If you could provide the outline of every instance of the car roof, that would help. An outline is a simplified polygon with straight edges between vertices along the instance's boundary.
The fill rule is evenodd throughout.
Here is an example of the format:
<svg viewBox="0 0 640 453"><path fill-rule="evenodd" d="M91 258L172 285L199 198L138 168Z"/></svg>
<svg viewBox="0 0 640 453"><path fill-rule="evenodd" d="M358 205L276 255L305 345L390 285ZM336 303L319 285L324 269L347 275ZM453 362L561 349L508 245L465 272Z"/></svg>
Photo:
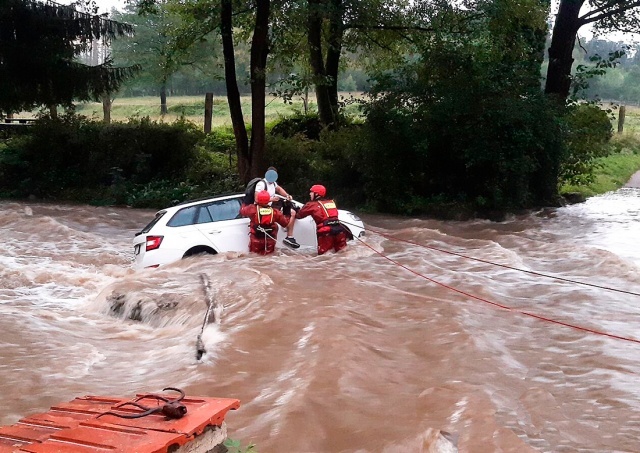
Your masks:
<svg viewBox="0 0 640 453"><path fill-rule="evenodd" d="M159 210L156 214L163 212L175 211L183 208L214 201L243 197L245 193L229 193L211 197L205 197L197 199L185 201L170 207Z"/></svg>

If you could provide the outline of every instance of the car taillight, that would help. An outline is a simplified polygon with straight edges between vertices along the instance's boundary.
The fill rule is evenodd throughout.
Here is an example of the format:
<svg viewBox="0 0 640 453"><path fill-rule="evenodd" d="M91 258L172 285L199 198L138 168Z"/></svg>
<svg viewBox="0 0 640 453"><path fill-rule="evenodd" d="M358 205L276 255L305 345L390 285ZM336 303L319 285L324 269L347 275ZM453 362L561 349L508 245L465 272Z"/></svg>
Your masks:
<svg viewBox="0 0 640 453"><path fill-rule="evenodd" d="M147 236L146 241L146 251L154 250L160 247L161 243L163 239L163 236Z"/></svg>

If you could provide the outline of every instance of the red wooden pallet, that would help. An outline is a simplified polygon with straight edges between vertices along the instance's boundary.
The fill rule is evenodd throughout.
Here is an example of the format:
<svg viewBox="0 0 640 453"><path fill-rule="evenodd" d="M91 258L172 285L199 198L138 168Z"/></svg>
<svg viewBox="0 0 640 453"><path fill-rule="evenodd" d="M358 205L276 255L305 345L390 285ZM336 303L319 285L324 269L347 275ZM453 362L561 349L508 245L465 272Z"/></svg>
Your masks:
<svg viewBox="0 0 640 453"><path fill-rule="evenodd" d="M100 452L119 453L167 453L194 440L204 432L207 427L221 427L228 410L239 409L240 401L236 399L201 397L186 397L180 401L188 409L186 415L178 419L169 419L160 414L153 414L139 418L126 419L111 415L99 415L109 411L127 414L142 413L142 409L129 405L119 408L115 408L120 404L135 400L147 407L153 407L159 404L159 400L145 393L130 399L96 396L85 396L51 407L48 412L30 415L20 420L15 425L0 427L0 453L16 452L49 453L58 452L79 453ZM175 394L159 394L170 399L175 398Z"/></svg>

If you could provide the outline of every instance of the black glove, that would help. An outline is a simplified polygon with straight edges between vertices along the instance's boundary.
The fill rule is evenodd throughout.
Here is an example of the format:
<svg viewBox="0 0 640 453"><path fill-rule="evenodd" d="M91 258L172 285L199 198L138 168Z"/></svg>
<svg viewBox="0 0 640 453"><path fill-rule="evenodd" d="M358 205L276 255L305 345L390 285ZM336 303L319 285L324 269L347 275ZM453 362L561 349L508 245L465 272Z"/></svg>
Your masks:
<svg viewBox="0 0 640 453"><path fill-rule="evenodd" d="M289 200L285 200L283 204L282 212L284 216L289 217L291 216L291 203Z"/></svg>

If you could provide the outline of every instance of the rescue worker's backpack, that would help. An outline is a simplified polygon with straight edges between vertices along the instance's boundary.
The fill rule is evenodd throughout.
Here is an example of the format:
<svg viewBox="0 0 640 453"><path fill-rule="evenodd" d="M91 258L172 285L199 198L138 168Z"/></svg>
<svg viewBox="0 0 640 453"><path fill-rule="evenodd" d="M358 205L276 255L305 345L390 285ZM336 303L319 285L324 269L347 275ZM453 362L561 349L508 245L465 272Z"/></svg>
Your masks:
<svg viewBox="0 0 640 453"><path fill-rule="evenodd" d="M265 181L265 191L267 186L267 181L262 178L257 177L251 180L247 185L245 191L245 195L241 202L247 205L255 203L255 187L259 181Z"/></svg>

